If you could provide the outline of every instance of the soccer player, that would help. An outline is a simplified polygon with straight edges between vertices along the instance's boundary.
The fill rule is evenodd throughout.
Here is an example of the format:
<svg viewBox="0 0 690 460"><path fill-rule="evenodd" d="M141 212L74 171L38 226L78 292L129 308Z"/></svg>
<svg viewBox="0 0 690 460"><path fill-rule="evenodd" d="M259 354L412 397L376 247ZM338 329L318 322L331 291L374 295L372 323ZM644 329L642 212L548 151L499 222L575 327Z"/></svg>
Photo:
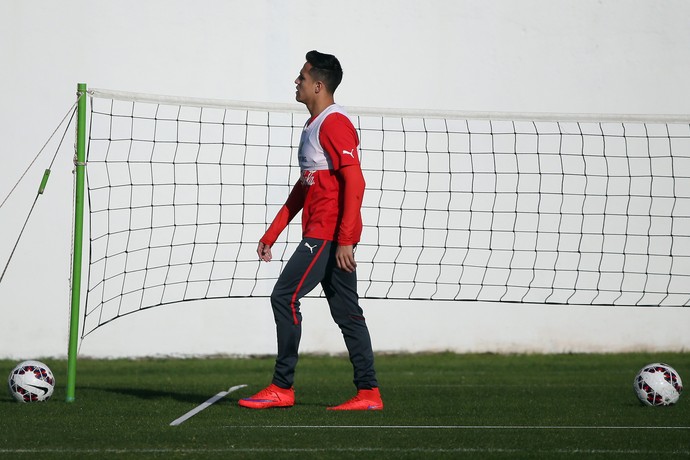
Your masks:
<svg viewBox="0 0 690 460"><path fill-rule="evenodd" d="M298 153L301 174L284 204L259 242L257 252L261 261L269 262L272 258L271 247L292 218L301 210L303 238L279 277L271 295L271 303L276 324L278 350L271 384L253 396L239 400L239 406L256 409L293 406L295 401L293 384L301 333L300 299L320 283L327 299L332 316L342 332L354 371L354 383L357 389L356 396L342 404L327 408L331 410L382 410L383 406L377 383L370 335L359 303L354 252L362 231L361 207L365 184L359 161L357 132L342 107L334 103L334 93L342 79L342 68L336 56L310 51L296 81L296 100L304 104L311 115L302 132Z"/></svg>

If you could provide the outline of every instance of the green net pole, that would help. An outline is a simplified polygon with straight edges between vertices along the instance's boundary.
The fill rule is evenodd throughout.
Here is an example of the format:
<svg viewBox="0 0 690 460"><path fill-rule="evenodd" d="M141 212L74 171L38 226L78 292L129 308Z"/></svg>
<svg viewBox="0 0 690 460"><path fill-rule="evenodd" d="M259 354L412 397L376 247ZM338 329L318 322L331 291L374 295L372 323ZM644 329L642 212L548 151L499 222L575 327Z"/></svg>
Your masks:
<svg viewBox="0 0 690 460"><path fill-rule="evenodd" d="M83 222L84 202L86 123L86 105L87 99L86 95L87 87L85 83L78 83L78 98L76 155L75 168L75 204L72 276L70 326L69 335L66 401L71 402L75 401L76 372L81 291L82 255Z"/></svg>

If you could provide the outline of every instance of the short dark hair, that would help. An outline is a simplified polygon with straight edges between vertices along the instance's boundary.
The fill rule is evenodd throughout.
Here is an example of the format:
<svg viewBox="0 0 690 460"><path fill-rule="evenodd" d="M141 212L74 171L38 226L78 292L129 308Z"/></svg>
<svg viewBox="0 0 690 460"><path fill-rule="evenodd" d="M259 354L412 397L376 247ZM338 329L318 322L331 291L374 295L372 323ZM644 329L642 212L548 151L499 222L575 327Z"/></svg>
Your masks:
<svg viewBox="0 0 690 460"><path fill-rule="evenodd" d="M339 61L334 55L321 53L313 49L306 54L306 61L311 65L310 74L314 79L322 81L330 93L334 93L342 80L343 71Z"/></svg>

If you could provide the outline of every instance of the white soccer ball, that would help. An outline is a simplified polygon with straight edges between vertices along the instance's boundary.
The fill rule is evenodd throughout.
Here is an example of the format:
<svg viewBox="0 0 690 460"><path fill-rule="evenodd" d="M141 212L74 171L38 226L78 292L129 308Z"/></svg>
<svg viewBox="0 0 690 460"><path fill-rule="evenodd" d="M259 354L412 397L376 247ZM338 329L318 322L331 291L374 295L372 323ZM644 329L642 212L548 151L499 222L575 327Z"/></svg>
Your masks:
<svg viewBox="0 0 690 460"><path fill-rule="evenodd" d="M652 363L642 368L636 376L633 383L633 387L638 398L643 404L651 406L666 406L675 404L679 399L682 389L682 381L677 371L667 364L663 363Z"/></svg>
<svg viewBox="0 0 690 460"><path fill-rule="evenodd" d="M20 363L9 373L8 381L9 391L16 400L22 403L47 401L52 395L54 390L55 380L52 372L48 366L40 361L32 360L28 360Z"/></svg>

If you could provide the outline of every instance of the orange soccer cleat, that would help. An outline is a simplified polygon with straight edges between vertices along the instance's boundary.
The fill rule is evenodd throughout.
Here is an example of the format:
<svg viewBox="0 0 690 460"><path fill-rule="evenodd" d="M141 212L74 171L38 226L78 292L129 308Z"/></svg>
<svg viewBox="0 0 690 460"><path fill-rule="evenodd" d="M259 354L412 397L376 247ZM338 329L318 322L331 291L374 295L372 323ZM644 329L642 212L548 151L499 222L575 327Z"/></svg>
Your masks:
<svg viewBox="0 0 690 460"><path fill-rule="evenodd" d="M326 408L329 410L383 410L383 404L380 393L378 388L373 388L371 389L360 389L355 397L342 404Z"/></svg>
<svg viewBox="0 0 690 460"><path fill-rule="evenodd" d="M276 407L289 407L293 406L295 401L293 388L285 389L279 387L271 383L270 385L249 398L239 399L238 404L243 407L254 409L262 409Z"/></svg>

